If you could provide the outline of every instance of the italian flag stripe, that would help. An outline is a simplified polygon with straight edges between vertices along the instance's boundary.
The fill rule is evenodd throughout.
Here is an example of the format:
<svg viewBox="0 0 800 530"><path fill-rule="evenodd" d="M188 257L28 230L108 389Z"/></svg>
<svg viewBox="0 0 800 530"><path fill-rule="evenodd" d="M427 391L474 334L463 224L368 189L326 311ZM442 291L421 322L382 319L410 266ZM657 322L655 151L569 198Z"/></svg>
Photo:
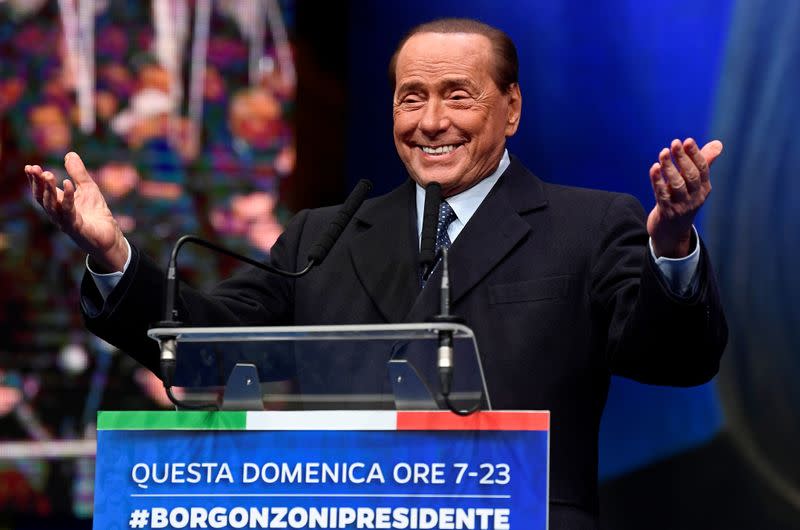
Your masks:
<svg viewBox="0 0 800 530"><path fill-rule="evenodd" d="M98 430L211 430L314 431L375 431L486 430L549 431L550 421L549 411L496 411L478 412L469 416L458 416L448 411L236 411L208 412L204 411L100 411L98 415Z"/></svg>
<svg viewBox="0 0 800 530"><path fill-rule="evenodd" d="M220 412L198 411L99 411L97 430L246 430L247 411L226 411Z"/></svg>
<svg viewBox="0 0 800 530"><path fill-rule="evenodd" d="M248 412L247 423L247 430L307 430L330 431L350 430L357 431L396 430L397 422L397 413L393 411L271 411L267 412Z"/></svg>
<svg viewBox="0 0 800 530"><path fill-rule="evenodd" d="M549 411L497 411L477 412L468 416L460 416L448 411L406 411L397 413L397 430L491 430L514 431L549 431Z"/></svg>

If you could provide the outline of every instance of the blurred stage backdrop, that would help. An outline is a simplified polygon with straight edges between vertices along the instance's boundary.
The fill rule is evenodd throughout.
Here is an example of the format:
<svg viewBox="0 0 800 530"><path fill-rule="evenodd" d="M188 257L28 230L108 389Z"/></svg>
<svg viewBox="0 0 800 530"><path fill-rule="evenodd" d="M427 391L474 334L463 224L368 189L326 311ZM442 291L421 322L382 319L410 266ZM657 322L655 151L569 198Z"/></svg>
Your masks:
<svg viewBox="0 0 800 530"><path fill-rule="evenodd" d="M287 0L0 0L0 501L0 528L89 528L91 523L94 419L97 409L142 409L167 406L155 377L83 330L77 311L77 287L85 258L46 221L30 200L22 166L37 162L59 173L67 151L81 152L129 237L161 261L178 235L194 231L256 256L266 256L287 217L300 208L336 203L359 178L371 178L379 194L406 178L393 146L387 64L395 44L412 25L437 16L474 16L506 30L519 46L524 119L508 148L545 180L632 193L649 209L653 202L646 170L672 138L722 139L726 150L712 170L713 194L698 223L717 269L732 334L721 375L711 384L691 389L656 388L614 378L602 425L600 455L602 521L605 528L800 528L800 460L793 456L799 441L800 363L798 252L800 133L800 4L794 0L513 1L441 0L434 3L358 0L325 3ZM204 286L229 273L234 264L197 251L182 260L187 276ZM50 448L62 456L43 457Z"/></svg>
<svg viewBox="0 0 800 530"><path fill-rule="evenodd" d="M0 435L4 442L29 440L41 443L0 448L0 511L20 523L34 518L85 521L92 517L94 458L82 456L94 436L95 415L99 408L149 409L168 405L154 376L85 331L76 310L77 288L86 258L47 221L31 199L20 169L33 161L63 176L63 156L70 150L79 151L129 237L163 262L176 238L183 233L199 233L257 257L266 257L289 213L279 191L295 166L294 112L297 74L289 34L295 21L292 1L73 1L0 1L0 115L2 119L0 210ZM207 285L230 272L233 263L188 252L184 269L192 280ZM47 449L76 457L43 459L34 457Z"/></svg>

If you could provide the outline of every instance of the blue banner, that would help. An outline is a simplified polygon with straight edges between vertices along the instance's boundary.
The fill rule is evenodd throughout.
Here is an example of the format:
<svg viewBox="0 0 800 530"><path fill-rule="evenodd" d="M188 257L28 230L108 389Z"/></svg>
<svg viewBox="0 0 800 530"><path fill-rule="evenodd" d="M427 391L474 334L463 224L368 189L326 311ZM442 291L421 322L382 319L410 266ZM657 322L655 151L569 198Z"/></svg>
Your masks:
<svg viewBox="0 0 800 530"><path fill-rule="evenodd" d="M506 528L546 529L547 522L547 483L548 431L298 431L272 431L102 430L98 432L98 456L94 529L124 528L449 528L453 529Z"/></svg>

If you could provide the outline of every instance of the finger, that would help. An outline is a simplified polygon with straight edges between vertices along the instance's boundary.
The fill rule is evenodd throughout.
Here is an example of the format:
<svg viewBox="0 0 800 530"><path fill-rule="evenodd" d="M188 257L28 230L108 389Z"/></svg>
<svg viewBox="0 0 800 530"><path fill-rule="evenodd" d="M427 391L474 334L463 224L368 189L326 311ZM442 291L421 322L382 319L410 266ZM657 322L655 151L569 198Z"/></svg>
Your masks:
<svg viewBox="0 0 800 530"><path fill-rule="evenodd" d="M61 202L61 213L68 219L72 219L74 216L74 205L75 185L69 180L65 180L63 184L63 199Z"/></svg>
<svg viewBox="0 0 800 530"><path fill-rule="evenodd" d="M52 172L46 172L49 174L48 185L50 186L59 205L63 199L63 193L62 189L57 186L57 178Z"/></svg>
<svg viewBox="0 0 800 530"><path fill-rule="evenodd" d="M654 163L651 167L649 172L652 186L656 201L662 205L668 205L670 201L671 197L670 191L662 174L660 163Z"/></svg>
<svg viewBox="0 0 800 530"><path fill-rule="evenodd" d="M716 158L720 156L723 151L723 144L718 140L714 140L707 143L701 150L702 155L704 156L709 166L713 163Z"/></svg>
<svg viewBox="0 0 800 530"><path fill-rule="evenodd" d="M45 188L43 196L43 203L47 211L52 214L59 214L60 210L60 201L63 197L63 193L55 184L56 180L55 176L50 172L44 172L43 175L45 184Z"/></svg>
<svg viewBox="0 0 800 530"><path fill-rule="evenodd" d="M40 177L42 170L40 166L36 165L25 165L25 172L32 190L36 184L36 179Z"/></svg>
<svg viewBox="0 0 800 530"><path fill-rule="evenodd" d="M65 157L65 168L77 187L86 184L92 184L94 182L78 154L74 152L69 152Z"/></svg>
<svg viewBox="0 0 800 530"><path fill-rule="evenodd" d="M33 185L33 194L35 199L40 205L44 206L43 201L43 196L46 185L43 177L41 172L32 171L31 173Z"/></svg>
<svg viewBox="0 0 800 530"><path fill-rule="evenodd" d="M33 182L36 178L40 178L43 171L41 167L37 165L26 165L26 174L30 177Z"/></svg>
<svg viewBox="0 0 800 530"><path fill-rule="evenodd" d="M709 163L710 165L723 151L724 147L722 142L718 140L712 140L703 146L701 150Z"/></svg>
<svg viewBox="0 0 800 530"><path fill-rule="evenodd" d="M685 182L688 193L693 193L700 188L701 180L700 171L694 161L684 149L684 144L678 140L674 140L671 145L671 152L679 170ZM691 139L687 139L687 143L690 140L694 143Z"/></svg>
<svg viewBox="0 0 800 530"><path fill-rule="evenodd" d="M55 177L49 172L44 172L42 175L42 203L46 211L51 215L57 213L57 205L55 189Z"/></svg>
<svg viewBox="0 0 800 530"><path fill-rule="evenodd" d="M675 166L672 159L670 149L664 147L659 155L659 161L661 165L661 172L669 188L671 198L676 201L680 201L685 200L688 196L685 180Z"/></svg>
<svg viewBox="0 0 800 530"><path fill-rule="evenodd" d="M25 165L24 170L26 177L27 180L32 191L33 191L33 187L34 183L30 165Z"/></svg>
<svg viewBox="0 0 800 530"><path fill-rule="evenodd" d="M695 165L698 169L701 184L708 182L709 176L710 174L708 161L699 148L696 142L691 138L687 138L684 143L684 149Z"/></svg>

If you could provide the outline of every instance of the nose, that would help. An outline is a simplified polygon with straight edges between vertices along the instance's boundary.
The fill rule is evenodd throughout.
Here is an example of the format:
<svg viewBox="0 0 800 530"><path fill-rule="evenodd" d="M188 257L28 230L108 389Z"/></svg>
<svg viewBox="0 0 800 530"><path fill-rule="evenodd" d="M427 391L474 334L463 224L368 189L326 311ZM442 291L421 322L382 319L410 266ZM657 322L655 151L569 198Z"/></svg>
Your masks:
<svg viewBox="0 0 800 530"><path fill-rule="evenodd" d="M421 117L418 124L418 129L424 134L429 137L434 137L446 130L450 125L450 121L442 101L435 99L429 99L426 103L423 109Z"/></svg>

